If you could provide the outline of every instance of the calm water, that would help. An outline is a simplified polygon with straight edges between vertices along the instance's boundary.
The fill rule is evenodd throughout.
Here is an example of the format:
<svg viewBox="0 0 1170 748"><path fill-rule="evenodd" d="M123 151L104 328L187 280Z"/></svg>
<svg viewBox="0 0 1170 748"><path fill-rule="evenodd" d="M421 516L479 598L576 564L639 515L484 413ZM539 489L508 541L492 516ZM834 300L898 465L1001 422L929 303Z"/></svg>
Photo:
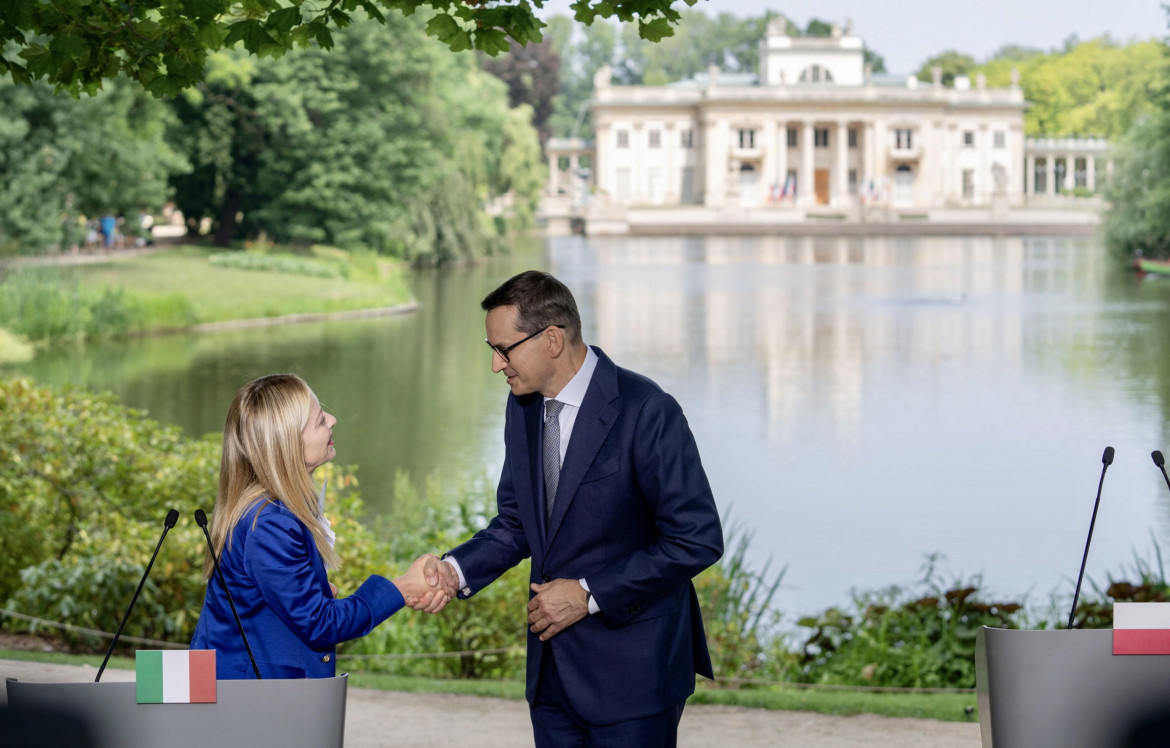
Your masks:
<svg viewBox="0 0 1170 748"><path fill-rule="evenodd" d="M581 307L587 338L620 363L648 375L681 400L725 516L754 532L752 560L790 566L778 602L792 616L848 601L849 589L913 583L927 553L942 552L947 577L982 573L989 591L1044 602L1053 590L1070 596L1089 522L1104 446L1114 445L1088 568L1099 582L1138 554L1153 559L1154 541L1170 550L1170 493L1148 457L1153 448L1170 452L1170 282L1142 282L1112 263L1096 240L1027 238L719 238L587 239L572 237L520 248L514 255L470 268L418 274L414 289L423 311L404 317L136 340L44 355L20 370L41 381L112 390L126 403L195 434L218 431L234 389L252 376L289 369L305 376L341 421L334 433L340 461L359 464L364 496L374 510L387 507L393 474L401 468L413 478L498 475L505 384L491 373L478 301L502 280L527 266L549 269L571 286Z"/></svg>

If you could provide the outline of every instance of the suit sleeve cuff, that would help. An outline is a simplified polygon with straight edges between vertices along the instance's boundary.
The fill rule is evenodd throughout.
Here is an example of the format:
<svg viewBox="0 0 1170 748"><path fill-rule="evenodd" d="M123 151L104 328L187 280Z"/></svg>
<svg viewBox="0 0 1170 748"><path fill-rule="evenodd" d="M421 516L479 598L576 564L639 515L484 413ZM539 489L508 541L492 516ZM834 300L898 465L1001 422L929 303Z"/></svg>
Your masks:
<svg viewBox="0 0 1170 748"><path fill-rule="evenodd" d="M588 594L588 610L590 615L595 615L600 612L600 608L595 598L592 594L586 579L578 579L579 584Z"/></svg>
<svg viewBox="0 0 1170 748"><path fill-rule="evenodd" d="M471 592L466 580L465 576L457 560L453 557L449 555L445 555L441 560L450 565L455 571L458 577L459 589L460 594L464 596L470 596Z"/></svg>

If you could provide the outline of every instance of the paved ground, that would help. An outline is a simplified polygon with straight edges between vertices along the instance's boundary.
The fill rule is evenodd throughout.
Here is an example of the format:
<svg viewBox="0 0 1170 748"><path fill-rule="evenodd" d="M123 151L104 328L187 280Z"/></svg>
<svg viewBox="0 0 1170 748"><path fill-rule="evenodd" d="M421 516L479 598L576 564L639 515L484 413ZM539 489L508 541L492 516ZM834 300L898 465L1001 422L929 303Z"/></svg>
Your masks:
<svg viewBox="0 0 1170 748"><path fill-rule="evenodd" d="M845 748L868 745L880 748L979 748L979 725L862 715L843 718L803 712L775 711L704 705L687 707L680 728L680 746L687 748ZM350 748L524 748L533 745L525 702L469 696L402 693L350 688L347 703L346 746ZM92 682L96 668L0 660L0 677L39 682ZM102 681L132 681L135 674L124 670L106 670Z"/></svg>

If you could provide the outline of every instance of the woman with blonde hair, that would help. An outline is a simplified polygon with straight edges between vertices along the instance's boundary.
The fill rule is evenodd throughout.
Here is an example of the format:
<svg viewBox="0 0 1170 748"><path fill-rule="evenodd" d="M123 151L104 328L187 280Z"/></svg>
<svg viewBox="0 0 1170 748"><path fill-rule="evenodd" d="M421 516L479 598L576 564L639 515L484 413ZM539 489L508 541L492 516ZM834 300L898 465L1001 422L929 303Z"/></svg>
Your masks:
<svg viewBox="0 0 1170 748"><path fill-rule="evenodd" d="M338 599L325 571L340 563L312 479L313 471L336 456L331 432L338 419L325 412L307 384L294 374L262 376L237 391L225 421L219 488L210 525L212 544L262 678L330 677L335 674L336 644L363 636L405 605L433 612L447 602L446 594L429 586L423 572L426 555L393 582L381 576L371 576L350 596ZM217 679L254 678L252 666L209 551L203 568L208 587L190 648L217 650Z"/></svg>

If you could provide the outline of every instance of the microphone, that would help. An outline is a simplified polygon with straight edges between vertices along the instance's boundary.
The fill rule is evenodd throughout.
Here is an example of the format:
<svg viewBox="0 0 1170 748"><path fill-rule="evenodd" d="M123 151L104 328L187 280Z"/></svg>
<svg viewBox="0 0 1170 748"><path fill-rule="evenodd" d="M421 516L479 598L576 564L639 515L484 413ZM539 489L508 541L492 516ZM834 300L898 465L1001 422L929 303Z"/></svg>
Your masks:
<svg viewBox="0 0 1170 748"><path fill-rule="evenodd" d="M164 520L164 527L163 531L129 605L118 626L112 641L95 678L95 683L99 682L106 666L112 654L126 622L143 588L144 584L166 536L170 529L174 527L179 516L178 511L172 508L168 512Z"/></svg>
<svg viewBox="0 0 1170 748"><path fill-rule="evenodd" d="M1168 488L1170 488L1170 476L1168 476L1165 467L1165 460L1162 453L1155 449L1151 454L1154 463L1160 470L1167 484Z"/></svg>
<svg viewBox="0 0 1170 748"><path fill-rule="evenodd" d="M1075 612L1086 565L1088 553L1099 505L1104 478L1109 465L1113 462L1115 450L1110 446L1106 446L1102 458L1102 469L1096 496L1091 522L1073 599L1067 626L1070 631L1073 626Z"/></svg>
<svg viewBox="0 0 1170 748"><path fill-rule="evenodd" d="M229 589L227 585L218 562L207 527L207 516L201 508L194 511L194 517L197 524L202 530L205 536L210 555L218 578L226 594L237 627L240 633L254 673L257 679L261 679L261 675L248 641Z"/></svg>

